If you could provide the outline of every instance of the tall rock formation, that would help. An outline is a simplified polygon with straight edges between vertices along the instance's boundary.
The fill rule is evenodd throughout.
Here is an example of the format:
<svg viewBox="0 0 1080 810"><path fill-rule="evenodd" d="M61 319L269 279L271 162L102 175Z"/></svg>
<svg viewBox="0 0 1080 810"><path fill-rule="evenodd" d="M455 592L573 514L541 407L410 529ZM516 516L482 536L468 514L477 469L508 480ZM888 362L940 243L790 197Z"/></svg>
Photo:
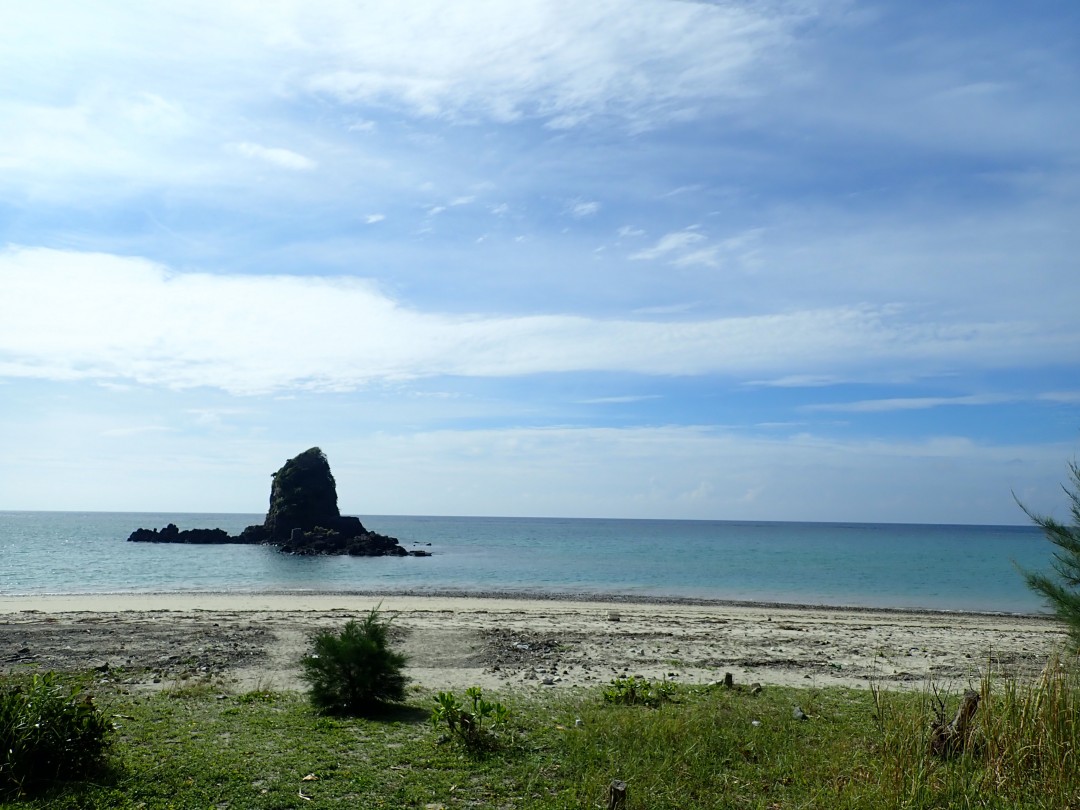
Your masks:
<svg viewBox="0 0 1080 810"><path fill-rule="evenodd" d="M269 509L263 525L271 542L283 542L289 539L294 528L309 533L317 527L332 528L341 520L337 499L336 483L325 455L319 447L314 447L285 462L272 478Z"/></svg>
<svg viewBox="0 0 1080 810"><path fill-rule="evenodd" d="M238 536L230 536L221 529L180 531L173 523L161 530L138 529L127 538L132 542L223 543L271 544L288 553L312 555L322 554L360 556L430 556L426 551L406 551L395 538L368 531L357 517L342 516L338 508L336 483L325 455L319 447L314 447L285 462L273 476L268 513L263 523L249 526Z"/></svg>

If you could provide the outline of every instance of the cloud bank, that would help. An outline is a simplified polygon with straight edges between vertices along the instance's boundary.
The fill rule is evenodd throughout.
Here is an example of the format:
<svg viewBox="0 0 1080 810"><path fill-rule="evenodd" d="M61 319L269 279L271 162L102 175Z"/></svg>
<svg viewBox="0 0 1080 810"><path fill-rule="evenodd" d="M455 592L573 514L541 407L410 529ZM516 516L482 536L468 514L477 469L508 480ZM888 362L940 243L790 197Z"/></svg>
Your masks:
<svg viewBox="0 0 1080 810"><path fill-rule="evenodd" d="M7 315L0 326L0 376L59 379L118 378L177 388L207 386L245 395L287 389L344 390L376 382L445 375L492 377L580 371L614 371L650 375L723 375L749 377L826 374L918 366L922 373L942 372L955 365L992 368L1041 362L1045 357L1080 351L1080 331L1055 331L1035 322L939 323L910 319L903 306L836 307L703 320L607 319L561 314L464 316L422 311L395 301L370 281L353 277L272 276L177 273L142 258L12 247L0 254L0 277Z"/></svg>

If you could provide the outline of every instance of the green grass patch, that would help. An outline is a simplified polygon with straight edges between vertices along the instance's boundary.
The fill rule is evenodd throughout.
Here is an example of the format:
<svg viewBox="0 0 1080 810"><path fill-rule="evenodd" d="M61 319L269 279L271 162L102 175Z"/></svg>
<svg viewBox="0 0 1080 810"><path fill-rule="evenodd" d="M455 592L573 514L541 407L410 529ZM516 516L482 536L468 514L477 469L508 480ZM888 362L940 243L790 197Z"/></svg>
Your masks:
<svg viewBox="0 0 1080 810"><path fill-rule="evenodd" d="M1080 805L1080 769L1077 765L1080 684L1072 668L1051 668L1040 682L986 681L973 745L961 756L946 761L929 756L928 739L939 697L932 692L872 694L871 690L766 688L761 694L717 687L673 687L669 698L654 705L605 701L602 688L566 692L538 688L489 695L510 709L498 746L477 750L448 741L445 728L431 725L435 694L411 689L403 702L372 718L321 716L301 694L263 690L241 695L226 694L213 684L189 684L156 694L102 694L97 699L117 726L109 770L89 782L66 785L47 794L2 807L39 808L307 808L323 806L385 808L588 808L605 806L607 787L614 778L629 783L629 810L672 808L829 808L1060 808ZM952 711L959 696L945 696L944 711ZM792 711L797 703L809 718L800 721Z"/></svg>

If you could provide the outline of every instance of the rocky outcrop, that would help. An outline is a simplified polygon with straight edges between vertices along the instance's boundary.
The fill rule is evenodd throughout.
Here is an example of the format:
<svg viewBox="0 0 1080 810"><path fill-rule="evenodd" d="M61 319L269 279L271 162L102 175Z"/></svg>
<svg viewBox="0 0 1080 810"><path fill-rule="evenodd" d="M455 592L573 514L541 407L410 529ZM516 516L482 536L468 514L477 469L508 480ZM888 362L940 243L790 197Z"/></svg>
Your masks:
<svg viewBox="0 0 1080 810"><path fill-rule="evenodd" d="M181 530L174 524L170 523L161 530L139 528L128 537L129 541L138 542L156 542L198 544L242 543L252 541L237 537L230 536L224 529L197 529Z"/></svg>
<svg viewBox="0 0 1080 810"><path fill-rule="evenodd" d="M341 517L337 501L336 483L325 455L316 446L289 460L273 475L269 509L263 525L271 542L279 543L289 540L294 529L310 532L318 527L337 530ZM359 520L354 518L355 523L348 528L342 527L346 533L351 529L358 534L366 532Z"/></svg>
<svg viewBox="0 0 1080 810"><path fill-rule="evenodd" d="M287 553L307 555L392 556L431 556L425 551L406 551L395 538L368 531L357 517L342 516L338 508L336 484L325 455L317 446L287 461L273 476L268 513L263 523L250 526L234 537L221 529L179 530L173 523L160 530L138 529L127 540L134 542L217 543L270 544Z"/></svg>

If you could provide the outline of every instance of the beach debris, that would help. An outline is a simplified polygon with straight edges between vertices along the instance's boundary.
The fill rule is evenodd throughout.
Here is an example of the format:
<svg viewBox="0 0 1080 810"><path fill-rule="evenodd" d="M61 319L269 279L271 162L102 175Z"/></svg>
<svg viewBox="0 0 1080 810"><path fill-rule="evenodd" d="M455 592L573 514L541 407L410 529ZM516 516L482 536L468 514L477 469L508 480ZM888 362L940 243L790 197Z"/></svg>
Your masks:
<svg viewBox="0 0 1080 810"><path fill-rule="evenodd" d="M621 810L626 807L628 799L628 786L626 781L616 779L609 784L607 810Z"/></svg>
<svg viewBox="0 0 1080 810"><path fill-rule="evenodd" d="M514 648L521 651L526 651L530 650L530 644L522 642L518 642L513 644Z"/></svg>
<svg viewBox="0 0 1080 810"><path fill-rule="evenodd" d="M621 622L621 616L619 612L615 611L609 611L607 615L607 620L614 622Z"/></svg>
<svg viewBox="0 0 1080 810"><path fill-rule="evenodd" d="M762 724L760 720L752 720L751 723L752 727L760 727Z"/></svg>
<svg viewBox="0 0 1080 810"><path fill-rule="evenodd" d="M760 683L755 683L751 685L750 694L755 696L762 693L763 689Z"/></svg>
<svg viewBox="0 0 1080 810"><path fill-rule="evenodd" d="M310 773L301 778L301 782L307 782L318 781L319 777L314 773Z"/></svg>
<svg viewBox="0 0 1080 810"><path fill-rule="evenodd" d="M945 722L945 712L944 701L939 699L935 710L937 718L932 727L931 738L931 751L934 755L944 758L950 758L964 751L972 739L973 719L980 702L979 694L969 689L964 694L952 720Z"/></svg>
<svg viewBox="0 0 1080 810"><path fill-rule="evenodd" d="M730 689L734 687L734 675L730 672L725 672L723 683L723 686Z"/></svg>
<svg viewBox="0 0 1080 810"><path fill-rule="evenodd" d="M796 705L793 707L792 714L793 718L798 721L805 721L809 719L808 715L802 710L800 706Z"/></svg>

